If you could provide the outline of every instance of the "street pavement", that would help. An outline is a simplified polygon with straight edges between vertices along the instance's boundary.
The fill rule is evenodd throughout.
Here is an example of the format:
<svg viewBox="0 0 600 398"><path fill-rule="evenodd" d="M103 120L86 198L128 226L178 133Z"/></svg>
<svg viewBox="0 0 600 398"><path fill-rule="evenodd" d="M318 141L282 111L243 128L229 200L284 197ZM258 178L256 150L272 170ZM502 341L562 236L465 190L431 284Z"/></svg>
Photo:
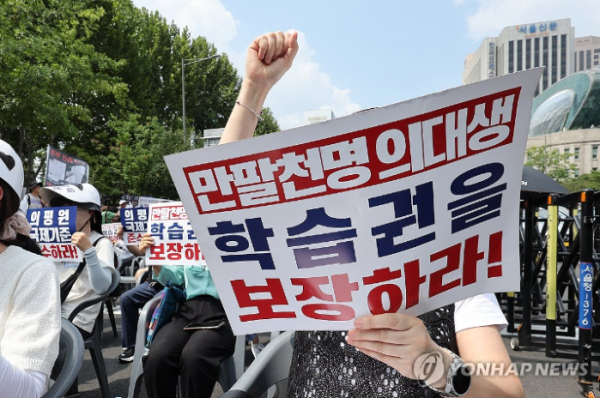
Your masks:
<svg viewBox="0 0 600 398"><path fill-rule="evenodd" d="M114 337L107 318L105 316L104 331L104 343L103 354L109 379L110 397L127 397L128 391L131 364L122 364L116 358L121 353L120 342L120 337ZM521 378L526 392L526 396L532 398L565 397L582 397L582 390L573 376L545 376L537 375L533 371L527 372ZM510 349L510 336L502 336L513 362L515 362L520 370L523 363L532 363L535 369L536 363L542 364L563 363L574 363L573 359L545 358L543 347L515 352ZM78 398L97 398L101 396L98 383L90 357L86 350L84 361L79 378L79 393L71 397ZM223 393L218 383L211 398L218 398ZM248 347L246 357L246 366L250 365L253 358ZM120 315L117 310L116 316L118 332L120 333ZM148 398L143 387L139 398ZM268 335L261 335L261 340L266 341ZM594 385L597 391L598 383Z"/></svg>

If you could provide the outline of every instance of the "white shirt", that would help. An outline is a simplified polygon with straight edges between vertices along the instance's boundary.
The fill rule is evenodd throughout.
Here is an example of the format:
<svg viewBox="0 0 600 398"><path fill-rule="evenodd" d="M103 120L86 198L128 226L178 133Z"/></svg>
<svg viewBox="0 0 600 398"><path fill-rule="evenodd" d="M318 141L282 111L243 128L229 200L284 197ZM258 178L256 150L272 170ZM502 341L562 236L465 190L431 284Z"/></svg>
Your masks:
<svg viewBox="0 0 600 398"><path fill-rule="evenodd" d="M476 327L495 325L498 327L499 331L504 329L508 324L506 319L502 311L494 294L488 293L469 298L455 303L454 322L455 320L455 332L457 333L463 330Z"/></svg>

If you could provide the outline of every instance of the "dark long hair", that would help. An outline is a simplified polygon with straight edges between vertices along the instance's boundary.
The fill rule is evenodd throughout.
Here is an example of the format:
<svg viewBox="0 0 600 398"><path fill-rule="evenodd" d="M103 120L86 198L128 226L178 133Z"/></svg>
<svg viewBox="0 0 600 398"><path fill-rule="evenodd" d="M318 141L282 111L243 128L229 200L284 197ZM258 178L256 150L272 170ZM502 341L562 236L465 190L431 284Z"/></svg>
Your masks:
<svg viewBox="0 0 600 398"><path fill-rule="evenodd" d="M15 192L12 189L4 180L0 179L0 186L4 193L2 200L0 202L0 231L4 231L6 221L19 210L20 203L19 198ZM16 246L33 253L40 255L42 254L41 250L37 243L28 236L17 233L17 237L12 240L4 240L1 242L8 246Z"/></svg>

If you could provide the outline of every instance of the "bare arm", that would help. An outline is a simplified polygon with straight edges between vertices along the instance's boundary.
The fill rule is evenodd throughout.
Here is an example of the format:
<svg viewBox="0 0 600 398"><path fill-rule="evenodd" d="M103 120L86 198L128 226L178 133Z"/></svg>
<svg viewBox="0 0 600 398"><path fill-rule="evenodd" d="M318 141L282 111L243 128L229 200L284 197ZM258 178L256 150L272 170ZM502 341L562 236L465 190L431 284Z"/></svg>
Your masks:
<svg viewBox="0 0 600 398"><path fill-rule="evenodd" d="M458 348L461 357L465 363L498 364L497 367L502 369L503 375L480 375L476 374L471 377L471 385L469 390L465 397L477 397L481 398L494 397L520 398L526 397L519 377L515 374L507 374L511 365L511 361L503 342L497 327L494 325L467 329L458 332L456 336Z"/></svg>

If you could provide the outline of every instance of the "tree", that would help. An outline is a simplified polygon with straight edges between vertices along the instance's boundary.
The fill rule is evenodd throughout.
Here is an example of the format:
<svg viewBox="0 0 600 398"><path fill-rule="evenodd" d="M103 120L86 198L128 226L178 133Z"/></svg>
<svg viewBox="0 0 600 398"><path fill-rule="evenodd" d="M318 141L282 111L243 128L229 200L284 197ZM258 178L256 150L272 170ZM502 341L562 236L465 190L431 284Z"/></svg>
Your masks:
<svg viewBox="0 0 600 398"><path fill-rule="evenodd" d="M534 147L526 149L526 158L527 160L525 164L536 169L557 181L562 182L568 180L572 175L577 166L569 161L573 155L568 153L559 154L561 153L557 150L551 150L544 146L540 147Z"/></svg>
<svg viewBox="0 0 600 398"><path fill-rule="evenodd" d="M279 131L281 130L276 120L273 115L272 111L266 106L262 111L261 116L263 120L259 122L255 131L256 136L264 135Z"/></svg>
<svg viewBox="0 0 600 398"><path fill-rule="evenodd" d="M600 172L595 170L587 174L583 174L579 176L563 182L562 183L568 190L572 192L576 192L581 191L587 189L600 190Z"/></svg>

